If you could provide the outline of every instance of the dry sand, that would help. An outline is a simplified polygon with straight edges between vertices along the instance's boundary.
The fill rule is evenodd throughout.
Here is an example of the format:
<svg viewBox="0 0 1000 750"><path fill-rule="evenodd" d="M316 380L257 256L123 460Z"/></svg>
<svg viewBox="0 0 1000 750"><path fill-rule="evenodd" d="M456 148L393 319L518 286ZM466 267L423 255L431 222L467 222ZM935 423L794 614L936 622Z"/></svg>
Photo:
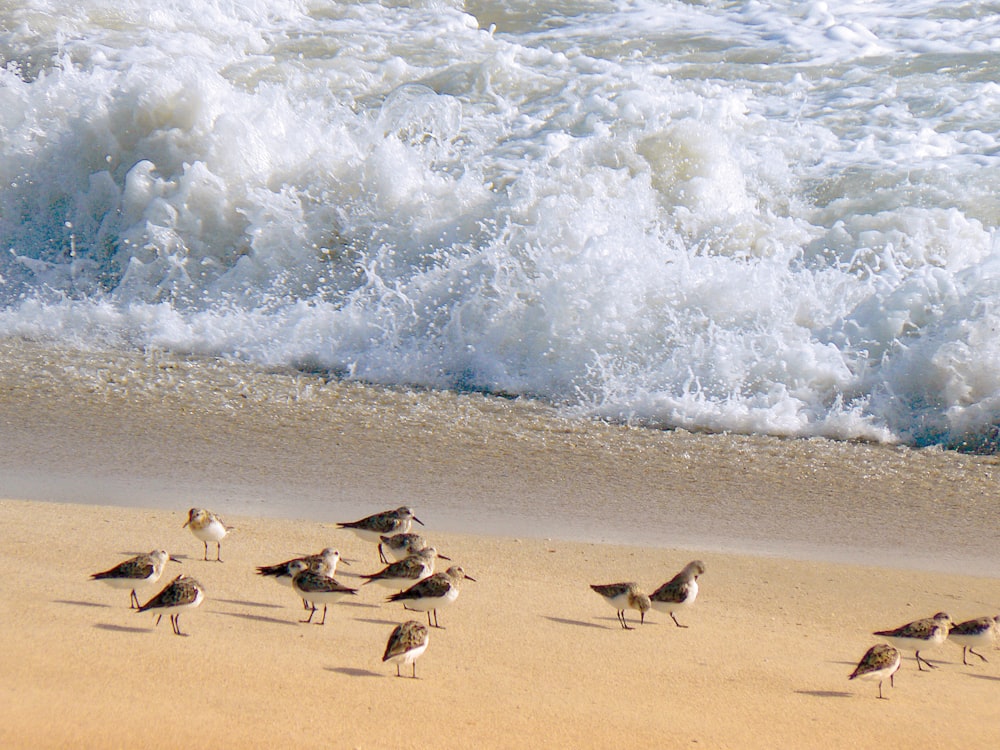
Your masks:
<svg viewBox="0 0 1000 750"><path fill-rule="evenodd" d="M3 618L0 747L113 747L618 747L793 748L994 747L1000 726L1000 652L986 652L990 662L963 666L960 649L950 643L928 656L941 666L923 673L908 656L885 700L876 700L877 685L846 680L856 661L876 639L869 633L945 608L957 619L998 610L1000 583L995 579L708 553L701 597L676 628L667 615L653 613L633 631L621 630L613 613L587 584L635 578L651 590L690 559L690 553L620 546L434 533L427 535L473 576L454 605L439 612L443 630L432 630L429 648L417 665L418 680L400 679L380 660L387 636L407 614L367 586L354 603L332 606L324 626L299 623L304 611L292 591L254 574L255 567L336 544L353 564L337 573L342 583L359 584L358 574L378 570L375 548L323 522L227 517L238 528L222 544L224 563L202 562L202 544L181 527L185 512L7 501L0 503L0 595ZM180 616L184 637L173 636L168 622L128 610L128 594L87 578L127 555L163 545L183 560L169 565L164 581L182 571L201 580L209 595L200 609Z"/></svg>

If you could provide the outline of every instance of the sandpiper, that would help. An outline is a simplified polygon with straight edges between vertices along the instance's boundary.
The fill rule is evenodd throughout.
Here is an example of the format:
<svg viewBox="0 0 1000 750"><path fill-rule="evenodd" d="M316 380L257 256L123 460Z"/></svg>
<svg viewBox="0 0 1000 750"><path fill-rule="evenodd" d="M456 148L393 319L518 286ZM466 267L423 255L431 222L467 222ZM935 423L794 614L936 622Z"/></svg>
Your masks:
<svg viewBox="0 0 1000 750"><path fill-rule="evenodd" d="M965 621L952 626L949 633L949 638L963 647L963 664L968 665L966 652L976 655L984 662L988 661L985 656L975 651L973 647L986 647L994 645L1000 635L1000 615L993 617L987 616Z"/></svg>
<svg viewBox="0 0 1000 750"><path fill-rule="evenodd" d="M420 534L408 532L391 535L381 535L380 539L383 551L387 551L394 560L401 560L430 546L427 540ZM449 560L445 555L437 555L442 559Z"/></svg>
<svg viewBox="0 0 1000 750"><path fill-rule="evenodd" d="M355 532L362 539L378 544L380 562L387 563L382 547L382 536L408 532L414 520L423 526L422 521L415 517L411 509L405 505L399 508L378 513L353 522L338 523L338 527Z"/></svg>
<svg viewBox="0 0 1000 750"><path fill-rule="evenodd" d="M400 591L433 574L436 560L438 556L436 549L432 547L428 547L404 559L392 563L377 573L363 576L366 580L364 585L375 583L395 590Z"/></svg>
<svg viewBox="0 0 1000 750"><path fill-rule="evenodd" d="M901 650L914 652L919 670L923 671L922 662L933 668L937 666L921 657L920 652L940 646L947 638L952 622L950 616L943 612L938 612L933 617L917 620L891 630L877 631L873 634L884 638L897 648Z"/></svg>
<svg viewBox="0 0 1000 750"><path fill-rule="evenodd" d="M412 677L416 679L415 670L415 661L426 650L429 640L429 629L420 622L410 620L399 625L393 630L389 638L382 658L383 662L395 663L397 668L397 677L401 677L400 665L410 664L412 668Z"/></svg>
<svg viewBox="0 0 1000 750"><path fill-rule="evenodd" d="M650 602L653 609L668 613L678 627L688 627L680 624L675 616L675 612L692 605L697 597L699 590L698 577L705 572L704 563L699 560L694 560L686 565L678 574L655 590L650 596Z"/></svg>
<svg viewBox="0 0 1000 750"><path fill-rule="evenodd" d="M234 528L225 524L216 514L201 508L190 508L188 519L183 526L189 527L195 537L204 542L204 560L208 560L208 544L211 540L217 544L217 556L216 561L221 562L221 540Z"/></svg>
<svg viewBox="0 0 1000 750"><path fill-rule="evenodd" d="M163 614L169 614L173 632L177 635L183 635L179 627L179 616L182 611L198 607L204 599L204 590L198 581L188 576L182 574L177 577L153 598L139 608L138 612L145 612L151 610L159 610L156 624L158 625Z"/></svg>
<svg viewBox="0 0 1000 750"><path fill-rule="evenodd" d="M427 612L428 620L428 625L431 625L431 612L433 611L433 627L439 628L437 610L455 601L459 594L459 587L462 580L476 581L472 577L467 575L460 566L453 566L443 573L436 573L420 581L404 591L392 595L386 600L392 602L401 602L406 609Z"/></svg>
<svg viewBox="0 0 1000 750"><path fill-rule="evenodd" d="M307 623L311 621L319 603L323 603L323 617L319 625L324 625L329 603L334 603L348 596L356 595L358 590L343 585L330 576L309 568L304 561L295 561L290 565L293 572L292 587L300 596L304 600L309 602L311 607L309 617L299 622Z"/></svg>
<svg viewBox="0 0 1000 750"><path fill-rule="evenodd" d="M878 680L879 686L879 699L883 699L882 690L882 683L887 676L890 680L890 684L894 687L894 675L900 666L901 658L899 651L894 647L885 643L872 646L865 654L849 678L852 680L857 678L869 680Z"/></svg>
<svg viewBox="0 0 1000 750"><path fill-rule="evenodd" d="M630 608L640 611L641 624L644 623L644 615L651 605L649 596L642 592L634 581L608 584L592 584L591 588L600 595L617 611L619 622L624 629L634 629L627 624L625 616L625 610Z"/></svg>
<svg viewBox="0 0 1000 750"><path fill-rule="evenodd" d="M176 558L171 556L164 550L155 550L148 553L138 555L122 562L108 570L90 575L92 580L100 580L114 588L131 589L130 602L130 608L138 609L140 605L138 599L136 591L157 582L161 577L167 561L181 562Z"/></svg>
<svg viewBox="0 0 1000 750"><path fill-rule="evenodd" d="M296 562L305 562L308 568L334 578L339 562L349 566L347 561L342 560L339 551L331 547L327 547L318 553L288 560L284 562L268 566L258 566L257 570L258 574L272 579L285 586L291 587L294 574L291 569L292 564ZM303 607L309 609L309 603L303 598Z"/></svg>

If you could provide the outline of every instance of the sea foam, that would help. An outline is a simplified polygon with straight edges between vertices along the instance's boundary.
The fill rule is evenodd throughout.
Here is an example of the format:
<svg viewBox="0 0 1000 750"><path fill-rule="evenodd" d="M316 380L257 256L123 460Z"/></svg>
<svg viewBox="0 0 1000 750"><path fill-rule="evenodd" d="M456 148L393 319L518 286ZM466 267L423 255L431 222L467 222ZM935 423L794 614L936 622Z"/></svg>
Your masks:
<svg viewBox="0 0 1000 750"><path fill-rule="evenodd" d="M0 316L0 333L92 346L158 348L320 370L375 382L541 397L572 413L653 426L994 449L1000 397L998 315L997 20L967 3L871 3L841 7L821 3L472 3L148 2L60 4L31 0L0 12Z"/></svg>

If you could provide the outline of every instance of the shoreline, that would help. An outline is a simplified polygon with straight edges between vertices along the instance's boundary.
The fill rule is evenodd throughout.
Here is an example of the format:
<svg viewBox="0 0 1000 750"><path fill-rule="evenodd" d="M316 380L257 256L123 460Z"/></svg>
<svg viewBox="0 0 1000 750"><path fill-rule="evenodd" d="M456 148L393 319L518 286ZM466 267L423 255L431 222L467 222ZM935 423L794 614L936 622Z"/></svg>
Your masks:
<svg viewBox="0 0 1000 750"><path fill-rule="evenodd" d="M334 381L299 372L274 372L238 363L149 353L70 350L0 338L0 478L0 497L154 508L206 505L225 513L332 521L406 504L439 517L441 530L825 560L1000 577L1000 457L827 441L661 431L566 418L540 403L443 392L416 392Z"/></svg>
<svg viewBox="0 0 1000 750"><path fill-rule="evenodd" d="M229 363L150 354L64 351L0 339L0 499L0 523L0 611L5 612L0 742L4 747L363 747L615 747L716 748L989 746L1000 723L1000 656L968 667L951 643L928 656L941 668L921 673L907 654L886 702L877 700L877 685L846 680L879 631L944 610L957 620L1000 613L1000 538L995 459L855 444L669 433L566 419L541 405L467 395L382 389ZM380 568L374 549L334 524L405 504L413 506L428 538L474 578L442 616L412 681L380 661L389 631L409 614L364 587L355 602L332 605L325 625L302 624L301 602L287 589L258 577L254 568L335 545L350 563L336 573L350 587ZM185 638L128 609L128 593L88 580L90 574L157 547L176 555L161 583L182 572L198 578L208 591L202 607L180 617ZM634 579L650 592L696 557L707 564L697 604L679 616L686 629L657 611L628 633L588 585ZM223 564L202 562L203 545L182 527L190 506L208 507L238 528L223 541ZM60 575L40 574L58 561Z"/></svg>
<svg viewBox="0 0 1000 750"><path fill-rule="evenodd" d="M0 647L6 675L0 712L0 742L6 747L203 747L344 746L381 748L432 744L436 747L577 747L756 748L826 746L904 748L916 745L985 747L996 738L1000 654L987 650L988 663L962 664L961 649L949 643L926 655L940 668L922 673L907 654L886 701L877 700L876 684L846 679L865 650L879 640L870 633L946 608L956 620L1000 611L1000 580L864 566L697 552L707 565L697 603L679 615L680 629L664 613L649 612L643 625L628 611L634 631L622 631L612 610L588 586L634 577L648 592L696 556L686 551L438 532L431 514L420 531L473 577L454 604L439 613L443 630L432 629L429 649L417 663L417 680L399 679L380 656L394 623L424 615L404 612L364 586L352 603L331 605L326 625L302 624L302 605L291 591L255 575L254 568L334 544L351 564L338 570L337 578L353 588L379 567L375 547L328 523L226 515L236 529L222 542L223 564L202 561L203 545L182 527L186 511L2 500L0 504L0 570L7 636ZM161 583L182 572L197 577L208 591L203 606L180 617L185 637L174 636L167 622L128 610L128 593L87 578L133 553L162 545L174 556ZM63 565L60 577L31 575L55 560Z"/></svg>

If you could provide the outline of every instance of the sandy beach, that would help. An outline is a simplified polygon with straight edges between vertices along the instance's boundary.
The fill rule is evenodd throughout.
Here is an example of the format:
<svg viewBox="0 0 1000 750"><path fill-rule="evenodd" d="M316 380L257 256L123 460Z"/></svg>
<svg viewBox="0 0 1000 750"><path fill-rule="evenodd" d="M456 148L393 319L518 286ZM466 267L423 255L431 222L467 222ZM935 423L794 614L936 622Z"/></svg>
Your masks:
<svg viewBox="0 0 1000 750"><path fill-rule="evenodd" d="M659 432L568 420L530 402L389 390L200 361L145 355L70 354L7 340L0 359L0 498L0 564L3 623L0 745L7 747L699 747L703 748L993 746L1000 721L1000 652L963 666L961 649L950 643L926 655L940 668L921 672L909 654L882 702L875 685L846 679L878 631L945 609L956 621L1000 612L995 459L880 446ZM255 567L336 545L350 563L337 577L350 586L380 568L375 549L334 524L411 502L433 543L476 578L442 615L414 679L398 679L381 657L389 632L409 614L366 586L354 602L332 606L325 625L302 624L303 609L291 591L255 575ZM162 582L182 572L199 579L209 593L202 607L180 617L185 637L128 608L128 594L88 578L133 554L162 546L176 556ZM651 591L696 556L707 564L699 600L678 626L656 611L629 632L588 584L632 579ZM191 505L211 507L237 528L222 544L222 564L202 561L202 544L181 526Z"/></svg>
<svg viewBox="0 0 1000 750"><path fill-rule="evenodd" d="M903 657L892 686L848 678L882 632L944 612L956 623L1000 615L1000 2L876 2L379 2L15 0L0 6L0 750L525 750L993 750L1000 747L1000 649L994 641L970 657L955 641ZM374 548L339 525L407 505L429 541L472 577L433 628L412 680L381 659L391 632L406 620L428 621L365 581L382 567ZM174 556L159 582L136 593L146 603L182 573L201 582L205 600L176 620L131 608L130 592L91 578L136 555L164 550ZM344 556L336 578L358 592L307 620L300 597L256 570L330 547ZM631 581L650 594L696 559L705 567L696 604L680 613L627 611L629 628L592 586ZM207 508L233 527L215 563L184 524L191 508Z"/></svg>
<svg viewBox="0 0 1000 750"><path fill-rule="evenodd" d="M227 517L238 528L223 543L223 564L202 561L203 546L182 527L184 512L6 501L0 504L4 538L0 554L5 635L0 650L4 671L0 742L5 747L561 747L706 747L710 748L992 746L1000 720L1000 653L986 652L990 662L963 666L960 647L948 644L929 656L940 668L922 673L907 656L886 701L876 700L877 685L846 680L855 663L876 639L869 633L947 608L955 619L996 611L1000 584L994 579L707 553L701 598L676 627L666 614L654 613L628 632L587 584L634 578L650 590L682 567L689 553L633 547L434 533L434 542L473 576L454 605L439 612L441 624L417 666L418 680L400 679L380 660L387 636L408 614L368 586L352 603L332 606L325 625L302 624L302 605L290 590L255 575L254 568L335 543L351 563L337 575L347 585L360 585L359 573L379 570L375 549L326 523ZM185 638L173 635L168 622L128 610L128 594L87 578L126 556L163 544L183 561L169 564L164 580L182 571L199 579L209 593L201 609L180 615ZM58 560L60 573L38 575Z"/></svg>

